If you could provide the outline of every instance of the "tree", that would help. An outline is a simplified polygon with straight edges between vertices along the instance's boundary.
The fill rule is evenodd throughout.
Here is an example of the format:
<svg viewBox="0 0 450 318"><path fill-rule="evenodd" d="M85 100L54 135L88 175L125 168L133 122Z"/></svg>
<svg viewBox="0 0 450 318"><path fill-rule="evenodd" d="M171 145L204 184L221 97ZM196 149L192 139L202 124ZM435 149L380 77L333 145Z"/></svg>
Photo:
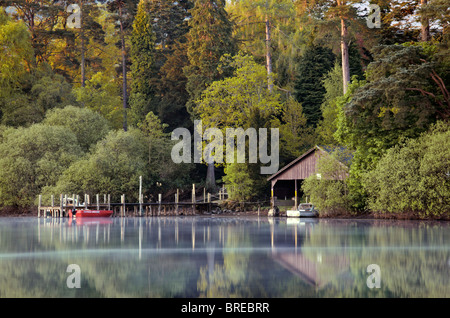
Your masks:
<svg viewBox="0 0 450 318"><path fill-rule="evenodd" d="M323 85L325 89L324 100L321 106L322 119L319 123L316 130L318 137L318 144L325 145L336 145L338 143L334 136L337 129L337 122L338 110L337 99L342 96L342 72L340 63L335 63L334 68L325 75L323 79Z"/></svg>
<svg viewBox="0 0 450 318"><path fill-rule="evenodd" d="M236 45L232 35L232 31L233 27L225 10L225 0L197 0L194 6L191 10L192 17L189 21L190 30L187 36L188 42L187 52L189 64L183 69L187 79L186 87L190 97L187 105L189 113L193 113L196 100L200 97L201 93L206 87L214 81L222 79L224 75L218 71L220 59L224 54L234 54L236 51Z"/></svg>
<svg viewBox="0 0 450 318"><path fill-rule="evenodd" d="M136 16L133 23L131 35L131 62L132 60L131 71L132 81L130 99L130 108L129 119L132 124L136 124L143 120L149 111L155 111L152 106L153 97L154 93L154 89L151 85L152 70L155 62L155 36L151 24L150 15L147 10L146 1L142 0L139 3Z"/></svg>
<svg viewBox="0 0 450 318"><path fill-rule="evenodd" d="M310 0L299 6L301 12L312 17L311 21L317 26L314 35L314 42L318 42L323 45L327 44L335 47L338 40L340 44L340 51L343 82L343 94L345 94L351 79L350 60L350 47L351 43L355 38L360 50L366 46L372 46L375 31L368 28L367 26L364 6L360 6L360 1L352 0ZM336 34L336 30L339 30L339 34Z"/></svg>
<svg viewBox="0 0 450 318"><path fill-rule="evenodd" d="M33 49L31 45L31 36L23 22L17 21L13 21L6 13L3 8L0 8L0 88L0 98L4 98L9 96L21 85L21 81L30 73L28 71L33 63L32 61L33 55Z"/></svg>
<svg viewBox="0 0 450 318"><path fill-rule="evenodd" d="M62 126L50 126L42 124L36 124L27 128L9 129L3 132L3 139L0 145L0 196L3 208L5 206L27 207L32 205L41 191L43 187L54 185L63 171L72 163L76 161L83 152L78 144L77 139L74 133Z"/></svg>
<svg viewBox="0 0 450 318"><path fill-rule="evenodd" d="M439 122L417 139L410 139L388 150L373 170L364 175L363 184L368 194L368 207L373 211L385 213L415 213L423 217L428 216L439 217L447 213L450 202L450 180L449 176L450 166L450 153L448 145L450 138L450 131L448 122Z"/></svg>
<svg viewBox="0 0 450 318"><path fill-rule="evenodd" d="M305 26L297 19L293 1L279 0L233 0L228 3L227 10L235 23L235 28L234 35L239 45L239 49L248 54L252 55L258 63L265 64L269 80L268 89L271 90L274 88L291 91L291 82L296 74L297 62L297 58L303 52L304 39L303 34ZM276 78L272 75L277 74Z"/></svg>
<svg viewBox="0 0 450 318"><path fill-rule="evenodd" d="M59 109L53 109L47 112L43 124L50 126L61 126L70 131L76 136L77 143L84 152L88 152L91 147L106 136L110 129L108 121L99 114L89 109L72 106L66 106L65 108Z"/></svg>
<svg viewBox="0 0 450 318"><path fill-rule="evenodd" d="M325 91L322 81L322 78L333 68L335 57L331 50L327 48L316 46L311 46L305 53L300 62L298 72L298 76L294 86L295 90L294 96L296 97L297 101L301 103L309 126L315 127L321 119L321 114L320 105L322 104Z"/></svg>
<svg viewBox="0 0 450 318"><path fill-rule="evenodd" d="M128 71L127 64L128 59L127 52L127 48L125 38L128 30L132 24L134 8L135 6L132 0L106 0L108 9L109 11L114 13L114 16L112 18L114 22L118 22L119 27L120 45L122 61L121 60L122 74L122 92L123 114L123 130L127 132L128 126L127 116L128 102L128 86L127 75Z"/></svg>
<svg viewBox="0 0 450 318"><path fill-rule="evenodd" d="M138 200L137 191L139 184L139 176L143 176L143 185L144 189L148 189L151 182L147 176L147 150L145 138L141 132L135 128L131 128L127 131L110 131L106 137L97 143L90 153L86 156L74 162L62 172L55 185L46 187L43 191L43 194L61 193L71 193L82 194L86 193L92 196L99 193L106 193L111 194L112 200L118 200L121 194L125 194L130 200Z"/></svg>
<svg viewBox="0 0 450 318"><path fill-rule="evenodd" d="M122 127L123 113L120 106L122 102L120 94L120 90L118 87L114 77L102 72L98 72L91 77L86 83L85 87L78 87L73 89L73 91L79 104L86 108L99 114L108 120L108 121L113 128L118 128Z"/></svg>
<svg viewBox="0 0 450 318"><path fill-rule="evenodd" d="M239 54L233 57L226 55L222 58L223 63L223 67L234 69L233 75L222 80L213 82L202 94L201 99L198 100L195 107L196 113L201 119L203 128L217 128L222 130L223 136L226 136L226 128L241 128L243 129L252 128L256 129L266 127L271 123L271 119L280 112L282 105L279 94L271 92L267 89L267 72L265 67L256 63L251 56ZM243 170L235 166L228 171L238 172ZM259 175L251 174L254 180L259 179ZM254 194L257 194L257 189L254 189ZM252 171L257 170L252 167Z"/></svg>
<svg viewBox="0 0 450 318"><path fill-rule="evenodd" d="M164 122L168 123L171 128L182 127L191 127L190 117L186 109L186 104L189 96L186 90L186 85L187 79L183 72L183 68L188 65L186 36L189 29L188 21L191 17L190 10L193 6L193 2L186 0L178 1L174 2L170 0L152 0L148 2L148 8L153 29L156 36L155 45L155 61L154 66L151 71L151 85L154 89L153 104L153 112Z"/></svg>
<svg viewBox="0 0 450 318"><path fill-rule="evenodd" d="M197 113L194 109L196 101L200 98L202 91L210 84L223 78L224 74L218 71L220 59L225 53L232 54L236 52L236 44L232 36L233 27L225 10L225 0L197 0L195 5L191 10L192 17L189 21L190 30L187 36L188 44L187 50L188 60L188 64L183 70L187 80L186 89L190 97L186 105L188 112L192 114ZM208 164L207 177L207 182L213 189L215 186L214 166Z"/></svg>
<svg viewBox="0 0 450 318"><path fill-rule="evenodd" d="M355 199L355 207L363 208L366 195L361 186L361 180L363 173L374 169L378 161L387 150L400 142L405 138L416 138L438 119L448 120L450 112L450 105L447 90L440 76L433 68L440 69L433 61L434 48L425 49L418 45L379 46L374 53L374 60L368 67L366 73L367 81L355 81L346 95L338 100L339 110L336 135L337 140L351 149L355 149L354 157L350 172L349 184L351 193Z"/></svg>

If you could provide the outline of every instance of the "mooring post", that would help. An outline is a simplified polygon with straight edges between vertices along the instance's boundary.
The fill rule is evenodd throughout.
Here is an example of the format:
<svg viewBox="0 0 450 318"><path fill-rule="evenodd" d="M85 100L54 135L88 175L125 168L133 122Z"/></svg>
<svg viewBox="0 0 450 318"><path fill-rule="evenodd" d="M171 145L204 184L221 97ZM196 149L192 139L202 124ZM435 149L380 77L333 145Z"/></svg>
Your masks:
<svg viewBox="0 0 450 318"><path fill-rule="evenodd" d="M177 187L176 200L176 213L178 216L179 212L179 203L178 205L179 201L179 190Z"/></svg>
<svg viewBox="0 0 450 318"><path fill-rule="evenodd" d="M195 203L196 199L195 192L195 184L193 184L192 193L192 214L195 215Z"/></svg>
<svg viewBox="0 0 450 318"><path fill-rule="evenodd" d="M63 194L60 194L60 211L64 210L63 209ZM53 210L52 212L52 218L53 216Z"/></svg>
<svg viewBox="0 0 450 318"><path fill-rule="evenodd" d="M206 189L204 186L203 193L203 201L205 204L206 200Z"/></svg>
<svg viewBox="0 0 450 318"><path fill-rule="evenodd" d="M38 202L38 218L40 218L40 214L42 202L42 195L39 195Z"/></svg>
<svg viewBox="0 0 450 318"><path fill-rule="evenodd" d="M98 193L96 196L96 198L97 210L100 210L99 195Z"/></svg>
<svg viewBox="0 0 450 318"><path fill-rule="evenodd" d="M139 216L142 216L143 213L142 208L143 201L142 192L142 176L140 176L139 179Z"/></svg>
<svg viewBox="0 0 450 318"><path fill-rule="evenodd" d="M158 194L158 204L159 202L158 209L158 216L160 215L161 211L161 210L162 194Z"/></svg>
<svg viewBox="0 0 450 318"><path fill-rule="evenodd" d="M122 194L121 198L122 208L122 217L126 216L125 215L125 194Z"/></svg>
<svg viewBox="0 0 450 318"><path fill-rule="evenodd" d="M108 210L110 210L111 209L110 204L110 194L107 195Z"/></svg>
<svg viewBox="0 0 450 318"><path fill-rule="evenodd" d="M211 195L212 194L208 193L208 212L211 212Z"/></svg>
<svg viewBox="0 0 450 318"><path fill-rule="evenodd" d="M84 196L84 202L85 208L87 211L88 207L88 196L86 193Z"/></svg>
<svg viewBox="0 0 450 318"><path fill-rule="evenodd" d="M175 215L178 215L178 197L176 192L175 195Z"/></svg>
<svg viewBox="0 0 450 318"><path fill-rule="evenodd" d="M51 198L51 202L52 212L54 209L54 196L52 193Z"/></svg>

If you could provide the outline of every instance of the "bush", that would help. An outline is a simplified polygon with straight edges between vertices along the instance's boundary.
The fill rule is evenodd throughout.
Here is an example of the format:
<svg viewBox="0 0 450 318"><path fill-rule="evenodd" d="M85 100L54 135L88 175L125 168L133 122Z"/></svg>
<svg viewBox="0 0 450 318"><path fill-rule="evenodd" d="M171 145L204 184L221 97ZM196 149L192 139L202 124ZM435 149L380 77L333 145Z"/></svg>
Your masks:
<svg viewBox="0 0 450 318"><path fill-rule="evenodd" d="M69 105L62 109L53 109L47 112L44 122L45 124L53 126L62 126L74 133L77 138L77 141L84 151L88 151L91 146L96 144L100 140L105 137L110 129L108 121L99 114L86 108L82 108Z"/></svg>
<svg viewBox="0 0 450 318"><path fill-rule="evenodd" d="M403 143L390 149L380 160L375 169L365 174L363 178L363 185L368 195L368 206L371 211L397 213L413 212L425 216L440 216L450 210L450 127L448 123L439 122L427 133L416 139L410 139Z"/></svg>
<svg viewBox="0 0 450 318"><path fill-rule="evenodd" d="M59 126L52 127L41 124L36 124L26 128L15 129L11 128L3 131L3 139L0 145L0 201L3 206L15 206L26 207L33 204L42 187L55 184L60 175L70 164L76 160L82 151L77 142L77 138L71 131Z"/></svg>

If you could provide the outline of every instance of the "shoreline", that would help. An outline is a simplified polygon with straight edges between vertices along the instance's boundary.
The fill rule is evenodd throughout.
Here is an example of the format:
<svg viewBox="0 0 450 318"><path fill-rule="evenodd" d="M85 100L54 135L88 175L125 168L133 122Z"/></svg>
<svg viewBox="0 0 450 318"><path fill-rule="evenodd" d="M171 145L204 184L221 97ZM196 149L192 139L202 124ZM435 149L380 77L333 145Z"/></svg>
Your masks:
<svg viewBox="0 0 450 318"><path fill-rule="evenodd" d="M369 212L358 214L346 213L342 213L334 215L326 215L318 216L317 219L356 219L391 220L395 221L402 220L407 220L411 221L415 220L420 221L450 221L450 214L438 216L422 216L417 213L401 213L397 214L393 213ZM7 208L0 212L0 218L29 217L37 217L37 212L33 209L17 209ZM258 211L234 211L229 210L219 213L205 213L197 214L197 216L235 217L258 216ZM259 216L266 217L268 216L268 210L264 209L259 212ZM280 215L274 218L287 218L285 212L280 212ZM127 217L133 217L132 215Z"/></svg>

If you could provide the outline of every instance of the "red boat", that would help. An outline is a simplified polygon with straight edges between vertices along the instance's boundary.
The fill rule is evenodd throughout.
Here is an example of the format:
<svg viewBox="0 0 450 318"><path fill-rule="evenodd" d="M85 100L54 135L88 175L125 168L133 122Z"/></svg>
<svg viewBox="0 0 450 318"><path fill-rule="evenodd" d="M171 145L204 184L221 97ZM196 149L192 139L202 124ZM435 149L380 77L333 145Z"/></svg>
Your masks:
<svg viewBox="0 0 450 318"><path fill-rule="evenodd" d="M111 210L77 210L75 213L75 217L109 217L112 215L113 211ZM69 212L69 217L71 218L74 216L72 211Z"/></svg>

